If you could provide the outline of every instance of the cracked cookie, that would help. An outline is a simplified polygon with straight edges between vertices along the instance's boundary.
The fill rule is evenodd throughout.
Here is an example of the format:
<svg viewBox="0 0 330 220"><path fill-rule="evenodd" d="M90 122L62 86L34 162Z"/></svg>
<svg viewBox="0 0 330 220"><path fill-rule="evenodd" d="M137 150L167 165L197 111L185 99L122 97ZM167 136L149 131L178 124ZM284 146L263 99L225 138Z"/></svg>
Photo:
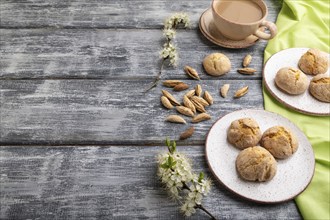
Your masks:
<svg viewBox="0 0 330 220"><path fill-rule="evenodd" d="M309 83L308 77L302 72L298 69L291 67L284 67L279 70L276 74L275 79L275 83L280 89L289 94L294 95L302 94L303 93L307 90Z"/></svg>
<svg viewBox="0 0 330 220"><path fill-rule="evenodd" d="M299 68L305 73L311 75L323 74L327 72L329 63L329 60L326 54L321 51L317 49L309 49L306 53L302 55L298 63Z"/></svg>
<svg viewBox="0 0 330 220"><path fill-rule="evenodd" d="M236 159L236 168L239 175L241 177L245 180L262 182L271 180L275 176L277 169L277 163L274 157L266 149L259 146L255 146L244 149L238 155Z"/></svg>
<svg viewBox="0 0 330 220"><path fill-rule="evenodd" d="M309 90L310 94L314 97L320 101L325 102L330 102L330 77L327 75L325 74L321 74L314 77L313 78L310 83Z"/></svg>
<svg viewBox="0 0 330 220"><path fill-rule="evenodd" d="M259 141L261 138L262 134L258 124L254 119L250 118L244 118L233 121L230 126L227 133L227 138L228 142L240 149L243 149L257 145Z"/></svg>
<svg viewBox="0 0 330 220"><path fill-rule="evenodd" d="M207 74L214 76L220 76L225 74L229 72L231 68L231 63L228 57L225 55L221 53L213 53L204 58L203 62L203 66Z"/></svg>
<svg viewBox="0 0 330 220"><path fill-rule="evenodd" d="M298 147L298 141L295 135L288 129L282 126L275 126L266 130L263 134L260 142L261 146L268 150L274 157L279 159L283 159L287 158L297 151Z"/></svg>

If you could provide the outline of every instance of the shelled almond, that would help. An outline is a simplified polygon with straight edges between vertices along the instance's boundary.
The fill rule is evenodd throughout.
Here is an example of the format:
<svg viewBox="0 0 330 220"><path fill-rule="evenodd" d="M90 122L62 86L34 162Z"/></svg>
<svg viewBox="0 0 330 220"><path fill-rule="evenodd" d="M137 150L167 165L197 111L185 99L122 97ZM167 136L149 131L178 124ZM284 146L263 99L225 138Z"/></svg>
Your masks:
<svg viewBox="0 0 330 220"><path fill-rule="evenodd" d="M180 135L180 140L183 140L188 138L192 136L194 132L194 130L195 130L193 126L189 128L182 133Z"/></svg>
<svg viewBox="0 0 330 220"><path fill-rule="evenodd" d="M184 115L191 117L195 116L194 115L193 111L189 108L182 106L177 106L176 109L178 112Z"/></svg>
<svg viewBox="0 0 330 220"><path fill-rule="evenodd" d="M213 98L208 91L205 91L204 94L204 96L203 96L205 100L210 104L208 105L212 105L213 103Z"/></svg>
<svg viewBox="0 0 330 220"><path fill-rule="evenodd" d="M169 101L175 105L180 105L180 104L175 98L172 94L165 90L162 90L163 95L168 98Z"/></svg>
<svg viewBox="0 0 330 220"><path fill-rule="evenodd" d="M244 87L240 89L235 92L234 98L239 98L243 96L248 93L248 89L249 89L247 85L246 87Z"/></svg>
<svg viewBox="0 0 330 220"><path fill-rule="evenodd" d="M188 76L194 79L199 80L200 80L200 78L196 70L193 68L189 66L185 66L184 69L184 70Z"/></svg>
<svg viewBox="0 0 330 220"><path fill-rule="evenodd" d="M185 90L189 88L189 85L185 83L181 82L183 83L180 83L175 86L174 86L173 90L176 91L181 91Z"/></svg>
<svg viewBox="0 0 330 220"><path fill-rule="evenodd" d="M177 115L169 115L166 119L166 121L174 123L177 123L186 124L185 118L184 120L181 116Z"/></svg>
<svg viewBox="0 0 330 220"><path fill-rule="evenodd" d="M244 57L243 61L243 65L242 63L243 67L246 67L250 65L252 58L253 57L249 54L248 54Z"/></svg>
<svg viewBox="0 0 330 220"><path fill-rule="evenodd" d="M164 83L163 84L164 86L172 88L181 83L184 83L182 81L178 80L166 80L162 82Z"/></svg>
<svg viewBox="0 0 330 220"><path fill-rule="evenodd" d="M174 107L166 96L161 96L161 102L165 108L166 107L168 109L172 109Z"/></svg>
<svg viewBox="0 0 330 220"><path fill-rule="evenodd" d="M227 96L228 90L229 92L230 84L225 84L221 87L220 92L221 96L224 98L228 97Z"/></svg>
<svg viewBox="0 0 330 220"><path fill-rule="evenodd" d="M193 123L197 123L203 121L211 119L211 116L209 114L205 113L201 113L193 117L192 121Z"/></svg>
<svg viewBox="0 0 330 220"><path fill-rule="evenodd" d="M251 75L255 73L256 71L256 69L245 67L247 68L241 68L237 70L239 73L246 75Z"/></svg>

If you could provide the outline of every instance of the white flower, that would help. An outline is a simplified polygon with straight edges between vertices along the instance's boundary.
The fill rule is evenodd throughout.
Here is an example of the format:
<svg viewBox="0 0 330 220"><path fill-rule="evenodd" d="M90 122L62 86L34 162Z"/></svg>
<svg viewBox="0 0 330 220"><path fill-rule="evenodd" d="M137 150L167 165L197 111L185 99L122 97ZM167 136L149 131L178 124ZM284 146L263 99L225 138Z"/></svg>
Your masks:
<svg viewBox="0 0 330 220"><path fill-rule="evenodd" d="M171 193L171 194L175 196L175 198L179 197L179 193L177 188L178 187L174 186L170 188L169 189Z"/></svg>
<svg viewBox="0 0 330 220"><path fill-rule="evenodd" d="M169 193L173 198L178 199L180 198L179 193L179 189L182 189L183 185L183 182L190 182L192 178L193 174L192 173L192 168L189 160L183 155L179 153L173 153L175 154L168 153L158 154L158 165L159 163L158 171L157 173L161 180L165 185L169 192ZM171 169L163 166L161 165L166 164L170 156L175 164Z"/></svg>
<svg viewBox="0 0 330 220"><path fill-rule="evenodd" d="M173 66L177 66L178 60L178 55L175 56L170 58L170 64Z"/></svg>
<svg viewBox="0 0 330 220"><path fill-rule="evenodd" d="M176 31L173 29L164 29L163 31L163 35L169 40L171 40L175 37Z"/></svg>
<svg viewBox="0 0 330 220"><path fill-rule="evenodd" d="M207 195L209 193L212 183L210 179L205 179L207 180L202 180L202 181L198 183L198 191L204 195Z"/></svg>
<svg viewBox="0 0 330 220"><path fill-rule="evenodd" d="M191 185L190 188L191 191L195 191L200 193L204 195L207 195L209 193L212 183L210 179L203 179L199 182L198 183L198 178L195 176L194 175L193 182L194 184Z"/></svg>
<svg viewBox="0 0 330 220"><path fill-rule="evenodd" d="M165 29L169 29L173 28L174 21L173 16L168 18L167 18L164 23L164 27Z"/></svg>
<svg viewBox="0 0 330 220"><path fill-rule="evenodd" d="M196 204L200 205L202 200L203 196L202 194L196 191L193 191L188 193L188 197L191 201L193 203L196 205Z"/></svg>
<svg viewBox="0 0 330 220"><path fill-rule="evenodd" d="M204 173L200 172L199 177L197 174L193 173L191 161L183 154L177 152L169 147L169 152L163 153L158 155L158 170L157 174L161 180L164 184L171 198L178 200L182 205L180 209L185 216L190 216L196 212L196 209L201 207L203 196L206 196L210 189L211 185L211 181L208 179L204 179ZM171 43L167 43L164 48L168 54L168 58L175 48Z"/></svg>
<svg viewBox="0 0 330 220"><path fill-rule="evenodd" d="M164 26L166 30L167 29L176 28L178 25L183 24L184 27L188 27L190 23L190 21L189 16L185 13L177 13L173 15L165 20Z"/></svg>
<svg viewBox="0 0 330 220"><path fill-rule="evenodd" d="M196 209L194 208L194 204L192 203L188 200L182 205L180 210L182 211L185 216L190 216L196 212Z"/></svg>
<svg viewBox="0 0 330 220"><path fill-rule="evenodd" d="M160 53L161 58L165 59L169 58L170 60L170 64L174 66L177 64L178 56L178 54L175 47L172 43L165 43L164 46L163 50Z"/></svg>

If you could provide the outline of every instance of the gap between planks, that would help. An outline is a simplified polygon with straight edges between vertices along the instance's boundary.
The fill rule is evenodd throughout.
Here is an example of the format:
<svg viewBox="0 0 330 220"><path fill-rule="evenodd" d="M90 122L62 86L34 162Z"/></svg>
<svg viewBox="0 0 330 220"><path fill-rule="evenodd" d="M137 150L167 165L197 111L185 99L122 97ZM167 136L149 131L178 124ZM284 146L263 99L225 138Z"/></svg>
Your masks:
<svg viewBox="0 0 330 220"><path fill-rule="evenodd" d="M50 143L39 141L38 142L24 143L5 143L5 142L0 144L0 148L5 147L33 147L42 148L46 147L63 148L87 147L102 147L106 148L111 147L162 147L166 148L165 143L165 141L161 141L152 143L145 143L142 141L133 142L129 141L120 143L120 144L115 142L101 143L94 142L78 143L64 143L62 144L54 142L55 143ZM205 146L205 142L195 141L192 143L188 143L184 141L175 140L177 144L177 146L182 147L203 147Z"/></svg>

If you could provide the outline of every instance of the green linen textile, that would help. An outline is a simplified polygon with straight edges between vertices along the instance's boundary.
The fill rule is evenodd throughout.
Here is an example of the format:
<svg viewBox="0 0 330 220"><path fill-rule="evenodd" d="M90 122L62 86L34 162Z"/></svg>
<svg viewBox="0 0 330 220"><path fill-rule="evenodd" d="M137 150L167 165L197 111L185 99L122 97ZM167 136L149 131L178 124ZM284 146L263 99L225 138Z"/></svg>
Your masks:
<svg viewBox="0 0 330 220"><path fill-rule="evenodd" d="M304 219L330 219L330 149L330 117L311 116L302 114L288 109L273 98L264 87L264 99L265 109L279 114L289 119L293 122L305 133L312 145L314 150L316 164L314 176L311 183L303 193L298 196L295 200ZM330 47L330 36L329 32L330 20L330 0L283 0L282 8L278 16L276 23L278 30L278 34L274 39L270 40L265 50L264 59L266 62L272 54L287 48L299 47L316 48L329 53Z"/></svg>

